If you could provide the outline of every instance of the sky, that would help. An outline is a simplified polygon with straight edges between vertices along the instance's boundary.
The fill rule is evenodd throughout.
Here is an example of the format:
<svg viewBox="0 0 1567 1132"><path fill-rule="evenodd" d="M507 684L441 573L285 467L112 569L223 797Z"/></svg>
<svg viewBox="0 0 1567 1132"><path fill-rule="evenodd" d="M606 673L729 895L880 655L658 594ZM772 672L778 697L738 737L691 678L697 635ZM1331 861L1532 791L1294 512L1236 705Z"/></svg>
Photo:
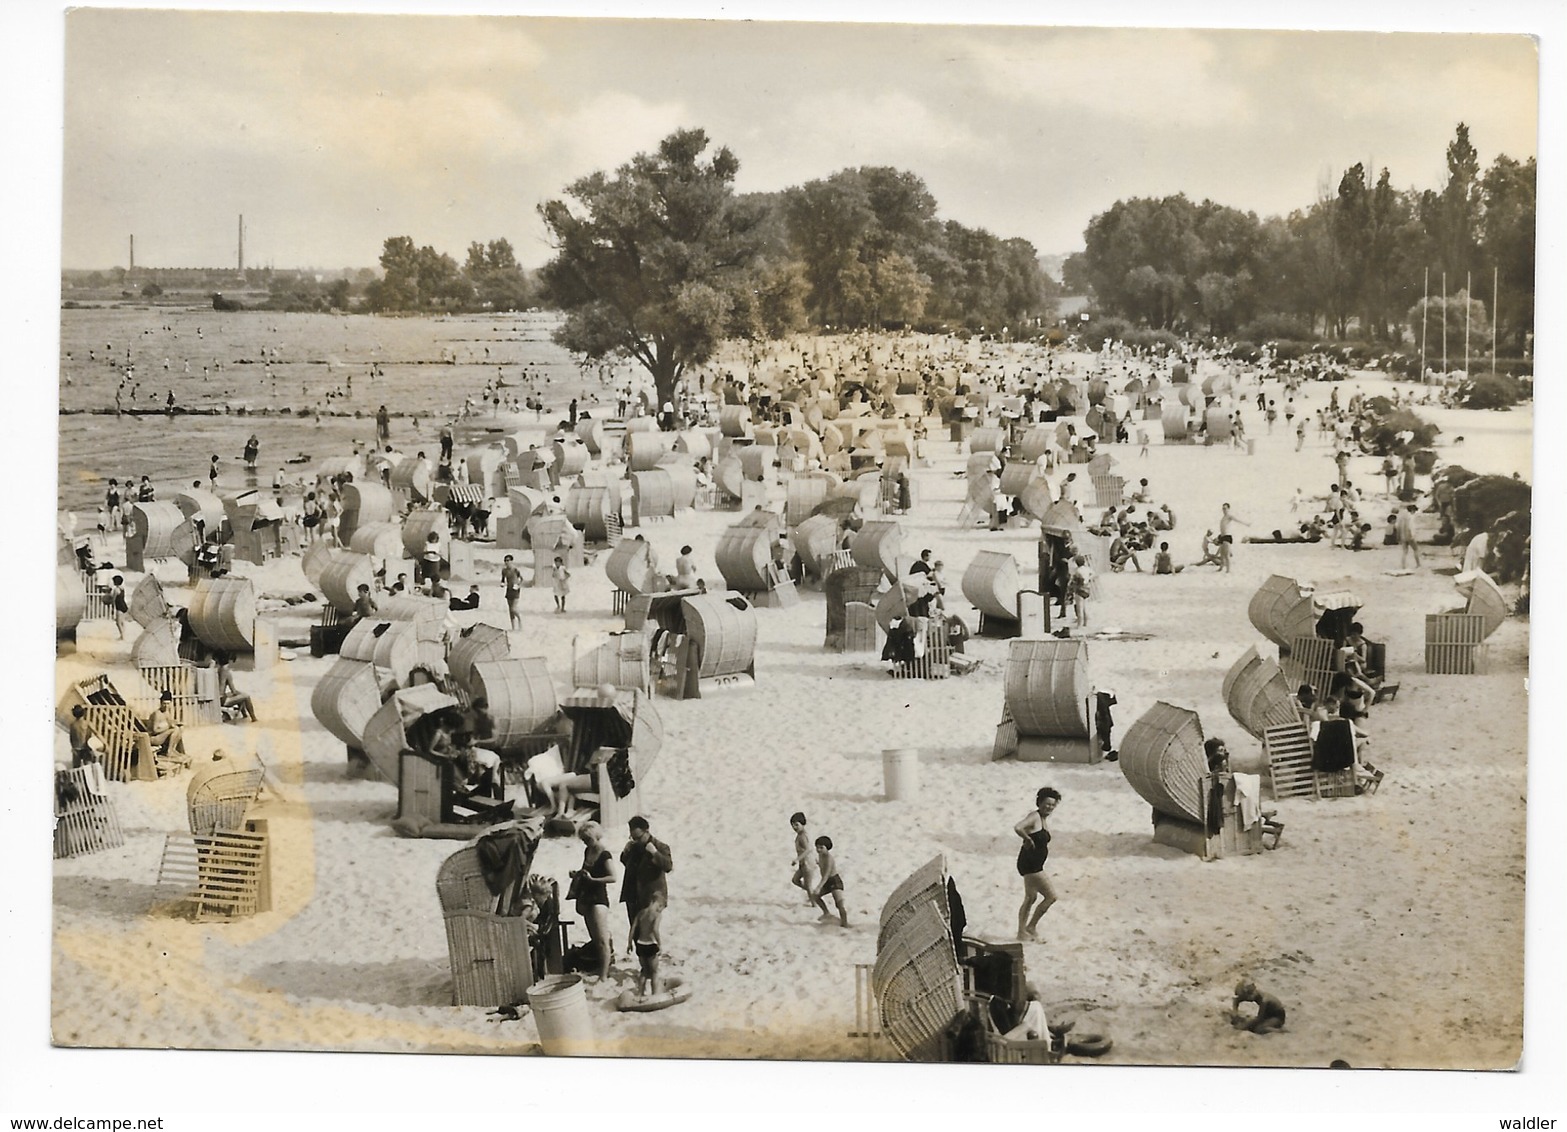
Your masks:
<svg viewBox="0 0 1567 1132"><path fill-rule="evenodd" d="M943 218L1030 240L1042 254L1079 250L1087 221L1120 198L1184 193L1267 215L1305 207L1356 161L1390 169L1396 187L1439 188L1456 122L1465 121L1485 165L1501 152L1521 160L1537 152L1537 45L1528 35L1022 27L82 9L65 15L63 267L125 266L132 233L140 266L229 266L236 261L237 215L245 214L247 264L328 268L374 266L386 237L405 234L461 260L470 241L508 237L525 266L539 266L551 253L535 209L585 173L616 167L679 127L700 127L740 157L739 191L774 191L857 165L889 165L918 173L932 190Z"/></svg>

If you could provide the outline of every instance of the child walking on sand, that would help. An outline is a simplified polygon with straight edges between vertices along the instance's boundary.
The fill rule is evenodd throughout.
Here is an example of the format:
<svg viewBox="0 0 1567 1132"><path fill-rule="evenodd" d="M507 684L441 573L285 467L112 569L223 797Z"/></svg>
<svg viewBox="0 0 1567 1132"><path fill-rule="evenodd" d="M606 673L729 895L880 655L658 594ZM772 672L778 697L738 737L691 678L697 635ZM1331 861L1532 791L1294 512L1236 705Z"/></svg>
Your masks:
<svg viewBox="0 0 1567 1132"><path fill-rule="evenodd" d="M831 893L835 905L837 909L840 925L845 928L849 926L844 894L844 885L832 853L833 843L829 836L824 835L815 839L815 845L818 851L818 865L822 879L813 894L819 904L827 893ZM831 920L831 913L823 908L823 920Z"/></svg>
<svg viewBox="0 0 1567 1132"><path fill-rule="evenodd" d="M553 582L555 609L556 613L566 613L566 597L570 591L570 571L566 568L563 558L556 556L554 562L551 573Z"/></svg>
<svg viewBox="0 0 1567 1132"><path fill-rule="evenodd" d="M806 815L802 812L795 812L789 820L795 835L795 869L790 883L804 891L808 904L816 906L824 916L829 915L827 907L815 890L818 882L817 863L812 851L812 842L808 833Z"/></svg>

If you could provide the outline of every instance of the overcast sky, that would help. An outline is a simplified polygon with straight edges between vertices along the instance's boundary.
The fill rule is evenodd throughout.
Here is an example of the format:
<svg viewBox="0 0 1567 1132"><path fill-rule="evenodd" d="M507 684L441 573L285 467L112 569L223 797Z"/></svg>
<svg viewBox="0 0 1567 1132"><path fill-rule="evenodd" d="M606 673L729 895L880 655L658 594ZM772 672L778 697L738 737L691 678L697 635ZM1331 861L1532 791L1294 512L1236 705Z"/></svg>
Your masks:
<svg viewBox="0 0 1567 1132"><path fill-rule="evenodd" d="M329 268L374 265L385 237L405 234L461 259L469 240L508 237L528 267L550 255L534 207L583 173L615 166L680 126L700 126L740 157L740 190L775 190L858 164L893 165L922 175L946 218L1031 240L1043 254L1080 249L1085 223L1120 197L1182 192L1269 215L1308 205L1321 184L1358 160L1390 168L1396 186L1437 187L1455 123L1466 120L1485 164L1501 151L1521 159L1536 153L1536 45L1527 36L962 27L97 10L80 8L66 16L63 266L99 268L126 263L129 234L145 267L233 264L238 213L247 217L247 263Z"/></svg>

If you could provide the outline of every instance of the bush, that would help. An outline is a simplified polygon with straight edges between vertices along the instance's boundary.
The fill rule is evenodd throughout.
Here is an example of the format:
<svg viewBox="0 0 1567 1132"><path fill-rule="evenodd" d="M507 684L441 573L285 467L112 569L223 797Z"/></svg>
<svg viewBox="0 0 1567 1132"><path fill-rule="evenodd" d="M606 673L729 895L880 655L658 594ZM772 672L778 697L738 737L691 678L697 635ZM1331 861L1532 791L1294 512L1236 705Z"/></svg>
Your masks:
<svg viewBox="0 0 1567 1132"><path fill-rule="evenodd" d="M1394 455L1430 448L1440 431L1438 427L1408 409L1398 409L1385 414L1373 414L1371 426L1362 430L1362 442L1371 453L1379 456ZM1413 433L1413 439L1406 442L1400 440L1398 434L1403 432Z"/></svg>
<svg viewBox="0 0 1567 1132"><path fill-rule="evenodd" d="M1237 338L1258 342L1268 342L1276 340L1296 340L1308 338L1311 334L1311 330L1305 321L1297 317L1283 314L1270 314L1260 316L1242 326L1237 333Z"/></svg>
<svg viewBox="0 0 1567 1132"><path fill-rule="evenodd" d="M1155 330L1139 329L1131 329L1123 339L1128 345L1140 350L1152 352L1162 349L1168 353L1178 352L1181 344L1179 338L1170 331L1162 329Z"/></svg>
<svg viewBox="0 0 1567 1132"><path fill-rule="evenodd" d="M1509 408L1522 399L1520 384L1514 377L1495 374L1486 374L1474 378L1464 383L1459 392L1459 398L1463 407L1477 410Z"/></svg>
<svg viewBox="0 0 1567 1132"><path fill-rule="evenodd" d="M1230 346L1229 355L1233 358L1243 362L1250 363L1256 362L1260 355L1260 349L1251 341L1241 340L1235 342Z"/></svg>
<svg viewBox="0 0 1567 1132"><path fill-rule="evenodd" d="M1313 344L1304 340L1292 339L1283 339L1271 343L1276 360L1283 362L1296 360L1311 352L1314 348Z"/></svg>
<svg viewBox="0 0 1567 1132"><path fill-rule="evenodd" d="M1132 325L1128 320L1115 316L1101 316L1091 320L1081 332L1083 342L1087 349L1094 351L1101 350L1107 341L1118 339L1125 341L1133 331Z"/></svg>

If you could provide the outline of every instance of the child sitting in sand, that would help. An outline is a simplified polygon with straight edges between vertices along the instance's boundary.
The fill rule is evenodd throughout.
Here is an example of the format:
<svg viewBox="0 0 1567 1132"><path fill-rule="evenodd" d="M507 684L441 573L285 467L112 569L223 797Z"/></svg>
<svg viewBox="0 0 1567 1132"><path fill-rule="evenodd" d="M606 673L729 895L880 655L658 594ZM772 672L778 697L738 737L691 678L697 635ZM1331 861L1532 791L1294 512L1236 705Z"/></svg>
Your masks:
<svg viewBox="0 0 1567 1132"><path fill-rule="evenodd" d="M1154 558L1154 574L1159 575L1167 575L1182 572L1184 566L1174 564L1169 548L1169 542L1161 542Z"/></svg>
<svg viewBox="0 0 1567 1132"><path fill-rule="evenodd" d="M829 836L823 835L815 839L815 845L818 851L818 865L822 880L813 893L819 903L826 894L831 893L841 926L845 928L849 926L844 894L844 885L832 853L833 843ZM830 920L832 913L826 912L824 907L823 919Z"/></svg>
<svg viewBox="0 0 1567 1132"><path fill-rule="evenodd" d="M1231 1025L1258 1034L1268 1034L1283 1030L1286 1020L1286 1009L1276 997L1259 990L1251 980L1244 980L1236 986L1231 1009ZM1253 1002L1258 1006L1255 1016L1249 1017L1238 1009L1242 1002Z"/></svg>

